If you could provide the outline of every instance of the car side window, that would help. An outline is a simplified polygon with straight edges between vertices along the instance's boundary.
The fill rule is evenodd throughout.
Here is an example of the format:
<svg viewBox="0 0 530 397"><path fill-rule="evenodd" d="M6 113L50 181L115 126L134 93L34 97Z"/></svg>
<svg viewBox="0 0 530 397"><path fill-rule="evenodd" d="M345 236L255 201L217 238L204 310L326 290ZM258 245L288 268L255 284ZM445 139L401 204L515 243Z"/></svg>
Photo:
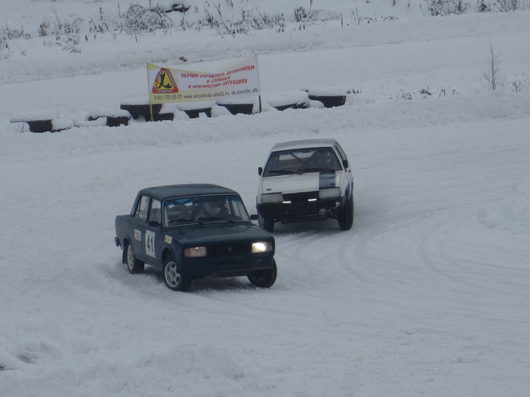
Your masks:
<svg viewBox="0 0 530 397"><path fill-rule="evenodd" d="M155 222L159 224L163 223L162 222L161 209L161 203L159 200L153 199L151 201L151 206L149 214L149 222Z"/></svg>
<svg viewBox="0 0 530 397"><path fill-rule="evenodd" d="M340 158L342 164L344 160L347 160L346 154L345 153L340 145L336 145L335 148L336 148L338 153Z"/></svg>
<svg viewBox="0 0 530 397"><path fill-rule="evenodd" d="M232 219L237 220L243 220L248 219L248 214L247 214L244 206L239 198L237 199L230 199L229 202L230 212L232 216L231 217Z"/></svg>
<svg viewBox="0 0 530 397"><path fill-rule="evenodd" d="M149 206L149 197L147 196L142 196L140 199L138 206L135 213L135 218L140 220L142 221L146 221L147 219L148 210Z"/></svg>

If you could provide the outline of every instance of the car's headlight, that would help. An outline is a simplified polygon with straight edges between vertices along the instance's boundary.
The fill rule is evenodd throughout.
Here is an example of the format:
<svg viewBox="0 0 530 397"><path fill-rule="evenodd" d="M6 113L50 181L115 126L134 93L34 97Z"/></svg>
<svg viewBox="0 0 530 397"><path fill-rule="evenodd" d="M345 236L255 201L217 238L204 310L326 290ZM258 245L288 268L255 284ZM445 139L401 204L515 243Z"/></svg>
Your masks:
<svg viewBox="0 0 530 397"><path fill-rule="evenodd" d="M272 193L270 194L262 194L261 197L261 202L264 203L281 203L283 200L282 194L280 193Z"/></svg>
<svg viewBox="0 0 530 397"><path fill-rule="evenodd" d="M254 253L263 253L272 251L273 247L273 243L269 241L270 242L253 242L251 246L251 252Z"/></svg>
<svg viewBox="0 0 530 397"><path fill-rule="evenodd" d="M321 199L336 198L340 197L340 188L330 188L326 189L323 189L319 190L319 196Z"/></svg>
<svg viewBox="0 0 530 397"><path fill-rule="evenodd" d="M184 249L184 256L187 257L205 257L207 254L207 250L205 246L197 246L195 247L189 247Z"/></svg>

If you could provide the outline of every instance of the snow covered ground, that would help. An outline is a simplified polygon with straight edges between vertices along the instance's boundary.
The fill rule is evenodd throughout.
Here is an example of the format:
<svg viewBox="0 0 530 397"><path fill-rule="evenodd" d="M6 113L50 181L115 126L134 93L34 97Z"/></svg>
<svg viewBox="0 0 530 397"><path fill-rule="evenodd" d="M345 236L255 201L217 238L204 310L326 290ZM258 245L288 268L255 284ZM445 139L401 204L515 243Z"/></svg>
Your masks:
<svg viewBox="0 0 530 397"><path fill-rule="evenodd" d="M242 56L258 47L263 96L309 88L337 87L360 90L341 108L303 110L136 124L125 127L76 128L57 134L29 134L7 120L13 112L50 111L69 118L97 108L117 108L124 97L145 95L145 62L165 59L148 44L160 36L146 36L114 51L114 42L92 43L79 54L48 50L30 39L25 56L13 55L0 61L0 225L0 396L391 396L527 396L530 389L530 318L527 311L530 294L530 64L528 11L506 14L470 14L440 18L401 14L399 21L343 30L336 26L318 25L305 32L263 33L224 39L207 32L189 32L188 48L194 62ZM213 182L237 189L252 212L257 188L257 170L274 142L309 137L336 137L348 153L354 170L356 212L353 230L342 233L334 221L280 226L276 233L279 279L270 290L253 289L245 278L197 280L188 293L172 293L154 273L132 276L120 262L120 252L114 245L114 215L128 212L136 191L142 187L168 183ZM492 94L483 75L487 68L490 35L499 55L503 87ZM174 49L167 61L176 64L181 51ZM165 36L160 48L171 48L171 38ZM425 88L433 95L422 96L418 91ZM17 17L14 1L8 9Z"/></svg>

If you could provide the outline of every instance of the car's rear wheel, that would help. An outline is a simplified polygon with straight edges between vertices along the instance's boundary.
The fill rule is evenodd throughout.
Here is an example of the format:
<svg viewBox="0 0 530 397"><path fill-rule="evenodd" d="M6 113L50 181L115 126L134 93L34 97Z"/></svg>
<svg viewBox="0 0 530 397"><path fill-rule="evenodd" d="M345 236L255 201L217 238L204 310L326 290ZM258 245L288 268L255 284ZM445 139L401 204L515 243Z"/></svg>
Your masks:
<svg viewBox="0 0 530 397"><path fill-rule="evenodd" d="M273 258L272 268L251 273L248 276L249 281L255 286L263 288L270 288L274 283L276 279L277 275L277 268L275 260Z"/></svg>
<svg viewBox="0 0 530 397"><path fill-rule="evenodd" d="M132 244L128 243L125 248L125 261L128 270L131 274L140 273L144 271L144 262L140 261L141 260L136 259L132 245Z"/></svg>
<svg viewBox="0 0 530 397"><path fill-rule="evenodd" d="M271 233L275 232L274 231L274 220L271 218L260 215L258 215L258 220L260 227L261 227Z"/></svg>
<svg viewBox="0 0 530 397"><path fill-rule="evenodd" d="M350 230L353 224L354 210L353 197L351 197L342 207L338 215L337 220L341 229L344 230Z"/></svg>
<svg viewBox="0 0 530 397"><path fill-rule="evenodd" d="M185 291L189 289L190 282L190 278L182 274L181 267L180 265L176 263L172 257L169 257L165 262L163 270L163 275L166 286L170 289L176 291Z"/></svg>

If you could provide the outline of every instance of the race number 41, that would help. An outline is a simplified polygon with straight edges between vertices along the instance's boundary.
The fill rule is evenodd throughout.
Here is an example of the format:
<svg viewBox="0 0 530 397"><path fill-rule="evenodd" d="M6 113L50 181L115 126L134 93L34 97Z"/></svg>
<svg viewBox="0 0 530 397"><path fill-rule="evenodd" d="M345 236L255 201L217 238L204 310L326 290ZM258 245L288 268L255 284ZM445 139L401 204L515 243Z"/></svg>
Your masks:
<svg viewBox="0 0 530 397"><path fill-rule="evenodd" d="M151 231L147 230L145 233L145 246L146 254L152 257L155 257L155 233Z"/></svg>

